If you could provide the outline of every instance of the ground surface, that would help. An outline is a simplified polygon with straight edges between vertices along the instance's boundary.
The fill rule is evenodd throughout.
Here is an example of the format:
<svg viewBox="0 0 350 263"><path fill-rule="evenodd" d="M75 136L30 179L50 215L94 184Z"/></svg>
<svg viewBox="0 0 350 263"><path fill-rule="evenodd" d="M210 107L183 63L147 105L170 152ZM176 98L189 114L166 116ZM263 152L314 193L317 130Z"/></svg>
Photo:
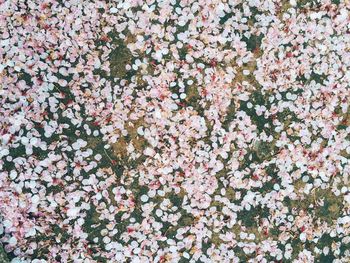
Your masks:
<svg viewBox="0 0 350 263"><path fill-rule="evenodd" d="M270 0L230 1L177 1L70 1L5 1L0 3L0 75L0 241L5 249L0 251L0 263L8 259L14 262L326 262L350 262L350 256L350 87L350 3L346 1L274 1Z"/></svg>

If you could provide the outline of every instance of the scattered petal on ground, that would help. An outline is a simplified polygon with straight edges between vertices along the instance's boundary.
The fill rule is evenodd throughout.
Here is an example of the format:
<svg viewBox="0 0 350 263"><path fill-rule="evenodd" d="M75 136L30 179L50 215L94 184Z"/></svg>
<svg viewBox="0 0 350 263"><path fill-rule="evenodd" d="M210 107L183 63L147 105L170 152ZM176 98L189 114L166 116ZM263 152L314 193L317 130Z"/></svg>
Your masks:
<svg viewBox="0 0 350 263"><path fill-rule="evenodd" d="M162 262L350 262L350 255L350 2L346 0L248 0L205 0L33 1L0 1L0 244L0 262Z"/></svg>

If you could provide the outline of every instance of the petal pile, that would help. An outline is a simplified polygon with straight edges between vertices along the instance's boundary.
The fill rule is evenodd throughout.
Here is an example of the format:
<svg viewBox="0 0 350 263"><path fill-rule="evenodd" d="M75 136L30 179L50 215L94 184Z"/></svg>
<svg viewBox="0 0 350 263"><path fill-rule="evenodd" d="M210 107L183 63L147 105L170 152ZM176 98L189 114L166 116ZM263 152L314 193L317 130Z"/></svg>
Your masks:
<svg viewBox="0 0 350 263"><path fill-rule="evenodd" d="M85 262L191 262L350 262L350 2L325 0L130 0L108 1L97 0L35 1L12 0L0 2L0 239L9 262ZM0 248L0 262L5 257Z"/></svg>

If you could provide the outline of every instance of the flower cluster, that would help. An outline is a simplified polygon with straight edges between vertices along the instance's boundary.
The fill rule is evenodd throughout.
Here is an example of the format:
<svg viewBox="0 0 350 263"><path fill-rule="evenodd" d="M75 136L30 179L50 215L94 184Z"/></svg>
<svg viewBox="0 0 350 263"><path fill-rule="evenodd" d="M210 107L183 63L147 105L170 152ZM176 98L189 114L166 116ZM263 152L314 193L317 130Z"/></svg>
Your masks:
<svg viewBox="0 0 350 263"><path fill-rule="evenodd" d="M350 2L325 0L207 0L33 1L14 0L0 2L0 241L12 262L207 262L349 262L350 253Z"/></svg>

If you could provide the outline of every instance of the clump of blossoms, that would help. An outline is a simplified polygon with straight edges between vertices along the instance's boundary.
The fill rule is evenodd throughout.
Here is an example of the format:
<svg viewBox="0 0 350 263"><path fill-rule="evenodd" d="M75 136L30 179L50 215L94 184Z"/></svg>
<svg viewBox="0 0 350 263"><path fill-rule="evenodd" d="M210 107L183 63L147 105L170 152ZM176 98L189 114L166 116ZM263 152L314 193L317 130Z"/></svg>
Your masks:
<svg viewBox="0 0 350 263"><path fill-rule="evenodd" d="M350 262L350 115L350 2L325 0L248 0L195 0L45 1L0 1L0 244L0 260L12 262L318 262Z"/></svg>

